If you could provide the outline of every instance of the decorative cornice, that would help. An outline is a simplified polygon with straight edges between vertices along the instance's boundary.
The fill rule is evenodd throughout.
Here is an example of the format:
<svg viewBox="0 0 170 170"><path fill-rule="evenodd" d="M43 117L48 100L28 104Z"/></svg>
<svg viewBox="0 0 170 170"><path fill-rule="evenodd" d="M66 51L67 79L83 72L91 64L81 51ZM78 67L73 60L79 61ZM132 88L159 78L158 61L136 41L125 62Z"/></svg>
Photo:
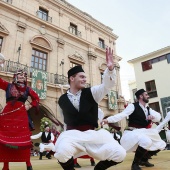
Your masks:
<svg viewBox="0 0 170 170"><path fill-rule="evenodd" d="M59 38L57 39L58 47L63 48L64 48L65 42L62 38Z"/></svg>
<svg viewBox="0 0 170 170"><path fill-rule="evenodd" d="M9 35L9 31L5 28L6 27L2 25L0 21L0 33L4 34L5 35Z"/></svg>
<svg viewBox="0 0 170 170"><path fill-rule="evenodd" d="M49 40L46 38L40 35L38 36L34 36L30 41L30 43L36 46L46 49L50 51L52 51L52 46Z"/></svg>
<svg viewBox="0 0 170 170"><path fill-rule="evenodd" d="M43 35L47 34L46 33L46 30L45 25L43 25L39 28L39 32Z"/></svg>
<svg viewBox="0 0 170 170"><path fill-rule="evenodd" d="M24 32L27 26L26 24L20 21L17 22L18 29L17 30L21 32Z"/></svg>
<svg viewBox="0 0 170 170"><path fill-rule="evenodd" d="M96 60L97 56L95 53L95 52L92 51L88 51L88 55L89 59L94 60Z"/></svg>
<svg viewBox="0 0 170 170"><path fill-rule="evenodd" d="M85 62L84 58L76 51L74 52L76 53L70 56L68 56L69 59L77 63L79 63L84 64Z"/></svg>

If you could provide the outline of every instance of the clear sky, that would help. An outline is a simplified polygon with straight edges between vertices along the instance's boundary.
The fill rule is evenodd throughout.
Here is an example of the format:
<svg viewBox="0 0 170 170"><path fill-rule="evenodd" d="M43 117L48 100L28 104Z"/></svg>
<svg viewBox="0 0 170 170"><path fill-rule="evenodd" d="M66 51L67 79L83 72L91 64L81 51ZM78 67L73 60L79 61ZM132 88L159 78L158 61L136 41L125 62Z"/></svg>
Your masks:
<svg viewBox="0 0 170 170"><path fill-rule="evenodd" d="M65 0L75 6L81 10L88 13L94 18L106 25L112 28L114 33L119 36L118 40L116 42L117 55L123 58L120 64L121 68L120 70L122 90L122 95L124 95L127 100L130 99L128 84L128 80L134 80L135 76L133 71L133 67L128 64L127 61L132 59L154 51L165 47L170 45L170 0Z"/></svg>

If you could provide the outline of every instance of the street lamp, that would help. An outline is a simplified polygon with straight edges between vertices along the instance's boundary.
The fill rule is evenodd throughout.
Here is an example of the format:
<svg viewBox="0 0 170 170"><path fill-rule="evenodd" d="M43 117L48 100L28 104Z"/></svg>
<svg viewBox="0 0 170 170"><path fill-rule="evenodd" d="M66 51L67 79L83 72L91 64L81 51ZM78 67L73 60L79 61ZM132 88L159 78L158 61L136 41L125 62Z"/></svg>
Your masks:
<svg viewBox="0 0 170 170"><path fill-rule="evenodd" d="M20 46L19 46L17 51L18 53L18 62L19 64L19 60L21 48L21 43Z"/></svg>
<svg viewBox="0 0 170 170"><path fill-rule="evenodd" d="M61 67L62 65L62 75L64 75L64 60L63 58L60 64Z"/></svg>
<svg viewBox="0 0 170 170"><path fill-rule="evenodd" d="M60 64L61 67L62 65L62 84L64 84L64 60L63 58Z"/></svg>

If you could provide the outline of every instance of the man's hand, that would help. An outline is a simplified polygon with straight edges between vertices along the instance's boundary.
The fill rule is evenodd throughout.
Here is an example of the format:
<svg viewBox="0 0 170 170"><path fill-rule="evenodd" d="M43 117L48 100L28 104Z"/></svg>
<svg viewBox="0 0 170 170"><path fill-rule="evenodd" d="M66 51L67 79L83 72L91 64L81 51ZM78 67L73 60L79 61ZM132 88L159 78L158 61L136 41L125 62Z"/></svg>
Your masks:
<svg viewBox="0 0 170 170"><path fill-rule="evenodd" d="M52 143L54 141L50 140L49 139L49 143Z"/></svg>
<svg viewBox="0 0 170 170"><path fill-rule="evenodd" d="M101 123L101 127L102 126L106 124L108 124L108 120L107 119L103 119Z"/></svg>
<svg viewBox="0 0 170 170"><path fill-rule="evenodd" d="M151 115L148 115L147 118L147 120L151 120L155 119L155 117Z"/></svg>
<svg viewBox="0 0 170 170"><path fill-rule="evenodd" d="M113 55L113 49L112 51L110 47L108 48L107 46L106 51L106 61L108 69L111 71L114 69L114 63L115 63Z"/></svg>

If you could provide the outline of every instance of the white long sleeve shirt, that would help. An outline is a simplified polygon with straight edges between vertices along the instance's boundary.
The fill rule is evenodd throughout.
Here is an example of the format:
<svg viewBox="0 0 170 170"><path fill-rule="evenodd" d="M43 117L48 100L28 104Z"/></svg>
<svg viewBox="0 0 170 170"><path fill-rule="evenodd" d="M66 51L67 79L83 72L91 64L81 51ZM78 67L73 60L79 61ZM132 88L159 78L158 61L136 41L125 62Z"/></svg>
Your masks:
<svg viewBox="0 0 170 170"><path fill-rule="evenodd" d="M124 118L125 118L133 113L135 109L134 104L129 104L122 112L113 116L111 116L107 118L109 124L110 123L114 123L118 122ZM159 122L161 118L161 117L160 113L157 112L150 108L149 111L150 111L150 115L154 116L154 119L151 121L155 122ZM141 104L139 103L140 106L143 110L147 118L148 114L148 111L146 107L145 105L145 107Z"/></svg>
<svg viewBox="0 0 170 170"><path fill-rule="evenodd" d="M41 132L35 135L33 135L32 134L31 139L37 139L41 137L43 132ZM51 140L54 141L54 136L52 132L51 135ZM45 132L46 138L48 136L49 132Z"/></svg>

